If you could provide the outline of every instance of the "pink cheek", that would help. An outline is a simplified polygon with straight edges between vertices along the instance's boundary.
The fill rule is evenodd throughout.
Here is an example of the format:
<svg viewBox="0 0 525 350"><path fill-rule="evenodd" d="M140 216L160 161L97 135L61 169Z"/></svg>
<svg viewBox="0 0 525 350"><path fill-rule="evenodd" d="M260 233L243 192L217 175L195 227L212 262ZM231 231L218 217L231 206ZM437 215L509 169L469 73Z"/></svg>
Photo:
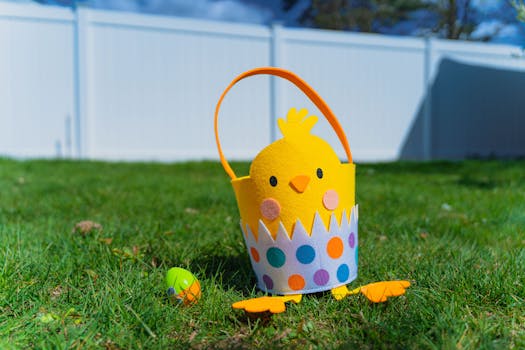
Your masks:
<svg viewBox="0 0 525 350"><path fill-rule="evenodd" d="M274 220L279 217L281 210L281 209L280 205L278 201L272 198L268 198L263 200L260 206L260 210L263 217L269 220Z"/></svg>
<svg viewBox="0 0 525 350"><path fill-rule="evenodd" d="M339 198L338 193L334 190L328 190L324 193L323 198L323 204L327 210L335 210L338 206L339 202Z"/></svg>

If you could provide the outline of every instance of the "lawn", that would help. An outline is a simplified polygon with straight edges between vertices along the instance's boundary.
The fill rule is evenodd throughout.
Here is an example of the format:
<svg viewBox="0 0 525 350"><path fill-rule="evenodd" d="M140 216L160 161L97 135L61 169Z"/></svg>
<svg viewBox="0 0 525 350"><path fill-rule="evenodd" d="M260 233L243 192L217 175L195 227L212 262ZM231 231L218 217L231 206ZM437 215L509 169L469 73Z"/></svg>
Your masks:
<svg viewBox="0 0 525 350"><path fill-rule="evenodd" d="M161 349L178 348L366 348L440 349L525 348L525 162L482 161L421 163L366 164L357 166L357 202L360 206L359 239L359 277L351 286L389 279L409 279L412 283L406 295L375 306L362 296L351 296L337 303L328 293L305 296L300 304L290 305L286 312L269 318L253 318L230 308L232 302L259 295L238 224L239 218L234 196L227 177L218 163L147 164L62 161L17 161L0 159L0 348L99 348L114 349L145 348ZM186 307L170 303L166 296L164 277L167 269L174 266L184 267L195 273L202 285L202 299L194 306ZM80 220L93 220L103 228L84 235L71 230ZM248 164L239 162L233 166L240 173L247 174Z"/></svg>

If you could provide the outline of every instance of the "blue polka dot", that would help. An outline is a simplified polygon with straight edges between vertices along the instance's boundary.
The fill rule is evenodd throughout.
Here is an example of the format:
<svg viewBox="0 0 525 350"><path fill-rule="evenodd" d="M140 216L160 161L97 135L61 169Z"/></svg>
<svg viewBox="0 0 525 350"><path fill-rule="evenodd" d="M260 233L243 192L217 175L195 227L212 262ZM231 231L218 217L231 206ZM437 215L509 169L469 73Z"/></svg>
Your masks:
<svg viewBox="0 0 525 350"><path fill-rule="evenodd" d="M309 245L302 245L297 249L296 253L296 257L299 262L303 264L310 264L315 258L316 253L313 247Z"/></svg>
<svg viewBox="0 0 525 350"><path fill-rule="evenodd" d="M344 282L348 279L349 275L349 268L347 264L341 264L337 270L337 278L339 282Z"/></svg>
<svg viewBox="0 0 525 350"><path fill-rule="evenodd" d="M268 261L270 265L276 268L278 268L284 265L286 260L286 257L284 253L281 249L274 247L272 247L267 250L266 256Z"/></svg>

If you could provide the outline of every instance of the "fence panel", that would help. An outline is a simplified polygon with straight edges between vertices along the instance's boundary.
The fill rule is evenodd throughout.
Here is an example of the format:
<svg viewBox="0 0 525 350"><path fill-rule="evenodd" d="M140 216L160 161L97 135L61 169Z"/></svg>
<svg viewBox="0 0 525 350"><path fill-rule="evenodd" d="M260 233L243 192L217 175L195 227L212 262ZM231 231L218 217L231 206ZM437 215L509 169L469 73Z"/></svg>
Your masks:
<svg viewBox="0 0 525 350"><path fill-rule="evenodd" d="M335 112L347 133L356 160L393 160L398 158L406 133L417 113L425 86L423 61L424 51L424 44L421 40L392 38L376 35L334 33L330 31L308 30L287 30L284 35L282 64L298 73L314 86ZM282 97L288 104L300 106L306 103L304 99L296 90L284 89ZM333 144L337 144L337 138L324 121L318 131ZM342 150L339 146L339 152L342 157ZM313 105L309 104L310 108L315 109Z"/></svg>
<svg viewBox="0 0 525 350"><path fill-rule="evenodd" d="M270 53L269 29L265 28L217 23L211 23L197 20L159 19L153 16L133 15L90 11L87 26L88 45L87 84L89 105L87 115L87 152L90 157L108 159L157 159L161 160L211 158L216 158L217 153L213 134L213 114L216 102L222 90L236 74L253 67L269 65ZM269 141L269 83L267 78L244 82L242 87L233 91L226 101L221 116L221 134L227 155L232 158L246 158L252 156Z"/></svg>
<svg viewBox="0 0 525 350"><path fill-rule="evenodd" d="M523 97L523 88L525 84L525 59L519 58L520 52L516 47L501 45L486 45L478 43L464 43L441 40L433 40L431 44L432 82L430 94L432 108L431 145L433 158L460 159L467 157L513 157L525 155L525 139L522 135L525 131L525 101Z"/></svg>
<svg viewBox="0 0 525 350"><path fill-rule="evenodd" d="M0 10L0 152L11 156L32 157L52 157L72 154L74 106L73 51L73 15L69 10L57 9L50 11L48 7L33 5L17 5L2 3Z"/></svg>
<svg viewBox="0 0 525 350"><path fill-rule="evenodd" d="M340 119L347 133L356 161L379 161L399 159L462 158L469 156L515 156L524 154L525 104L521 94L525 79L525 59L517 58L520 53L518 47L428 39L391 37L317 30L249 25L93 10L81 8L75 12L62 8L25 4L0 3L0 154L23 157L45 157L69 155L100 159L155 160L218 159L211 125L215 104L223 88L238 74L252 67L274 65L295 71L318 90ZM266 77L255 77L239 83L225 100L221 113L220 132L226 155L232 159L249 159L279 134L275 129L275 118L284 117L289 107L307 107L314 113L319 113L299 91L288 83ZM314 130L343 152L328 124L322 120Z"/></svg>

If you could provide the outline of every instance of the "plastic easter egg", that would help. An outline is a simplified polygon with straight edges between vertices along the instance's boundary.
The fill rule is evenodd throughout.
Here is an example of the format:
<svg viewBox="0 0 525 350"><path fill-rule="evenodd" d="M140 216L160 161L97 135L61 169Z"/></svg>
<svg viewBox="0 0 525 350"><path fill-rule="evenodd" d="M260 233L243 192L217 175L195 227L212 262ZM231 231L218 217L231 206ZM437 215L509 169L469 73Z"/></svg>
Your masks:
<svg viewBox="0 0 525 350"><path fill-rule="evenodd" d="M166 284L168 296L186 305L189 305L197 302L201 295L201 291L200 284L196 277L189 271L185 269L177 267L169 269L166 275Z"/></svg>

